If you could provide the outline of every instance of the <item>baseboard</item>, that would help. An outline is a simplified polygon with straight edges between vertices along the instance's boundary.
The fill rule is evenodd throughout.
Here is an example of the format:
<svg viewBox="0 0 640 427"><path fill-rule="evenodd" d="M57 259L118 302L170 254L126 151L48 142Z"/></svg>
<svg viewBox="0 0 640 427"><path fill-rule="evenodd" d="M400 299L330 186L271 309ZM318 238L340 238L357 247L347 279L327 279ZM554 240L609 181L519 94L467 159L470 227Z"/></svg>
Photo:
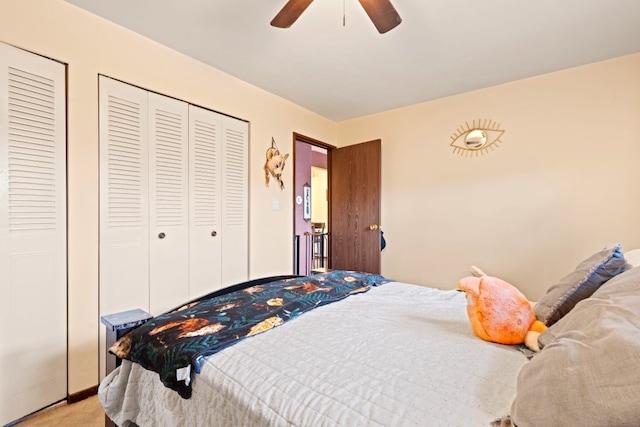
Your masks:
<svg viewBox="0 0 640 427"><path fill-rule="evenodd" d="M69 395L67 399L67 403L71 404L74 403L81 401L97 394L98 390L98 385L86 389Z"/></svg>

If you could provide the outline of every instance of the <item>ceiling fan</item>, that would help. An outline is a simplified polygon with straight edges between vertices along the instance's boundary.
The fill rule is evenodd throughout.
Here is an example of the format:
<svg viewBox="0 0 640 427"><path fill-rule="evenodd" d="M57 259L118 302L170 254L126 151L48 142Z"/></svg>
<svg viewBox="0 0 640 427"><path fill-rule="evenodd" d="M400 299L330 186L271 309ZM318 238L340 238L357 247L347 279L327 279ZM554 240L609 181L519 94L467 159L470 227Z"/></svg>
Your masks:
<svg viewBox="0 0 640 427"><path fill-rule="evenodd" d="M380 34L385 33L400 24L402 20L390 0L358 0ZM289 28L300 16L313 0L289 0L280 11L273 19L270 24L275 27L282 28Z"/></svg>

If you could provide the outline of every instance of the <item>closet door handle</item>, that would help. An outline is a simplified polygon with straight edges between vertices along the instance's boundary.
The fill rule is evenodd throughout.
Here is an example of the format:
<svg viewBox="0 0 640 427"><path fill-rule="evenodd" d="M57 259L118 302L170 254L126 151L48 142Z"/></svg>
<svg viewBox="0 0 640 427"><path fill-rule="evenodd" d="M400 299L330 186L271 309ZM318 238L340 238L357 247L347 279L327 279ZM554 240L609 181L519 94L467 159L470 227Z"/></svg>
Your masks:
<svg viewBox="0 0 640 427"><path fill-rule="evenodd" d="M212 237L216 237L217 235L217 231L212 231L211 234Z"/></svg>
<svg viewBox="0 0 640 427"><path fill-rule="evenodd" d="M160 232L162 233L159 233L158 238L160 239L164 239L166 236L164 232Z"/></svg>

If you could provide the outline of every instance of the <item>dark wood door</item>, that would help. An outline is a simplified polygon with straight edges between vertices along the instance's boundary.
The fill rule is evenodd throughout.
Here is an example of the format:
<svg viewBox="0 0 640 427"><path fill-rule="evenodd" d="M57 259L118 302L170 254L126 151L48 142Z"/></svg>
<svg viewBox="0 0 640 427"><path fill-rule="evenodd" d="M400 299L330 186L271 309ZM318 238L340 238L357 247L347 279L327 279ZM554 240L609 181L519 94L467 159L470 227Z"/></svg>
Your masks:
<svg viewBox="0 0 640 427"><path fill-rule="evenodd" d="M329 214L330 228L330 265L332 269L352 270L379 274L381 269L380 255L381 243L379 226L380 222L381 162L381 140L372 141L345 147L330 151L329 173L330 177L330 210Z"/></svg>

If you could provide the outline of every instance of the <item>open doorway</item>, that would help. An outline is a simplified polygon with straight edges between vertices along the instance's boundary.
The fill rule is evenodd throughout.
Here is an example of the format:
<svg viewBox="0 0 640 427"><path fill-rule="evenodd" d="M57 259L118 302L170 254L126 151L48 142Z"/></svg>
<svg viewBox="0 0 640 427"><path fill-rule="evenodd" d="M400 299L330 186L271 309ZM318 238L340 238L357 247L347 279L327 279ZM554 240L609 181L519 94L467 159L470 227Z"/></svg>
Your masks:
<svg viewBox="0 0 640 427"><path fill-rule="evenodd" d="M294 210L293 273L304 275L334 269L359 271L381 274L381 236L380 221L381 199L381 139L369 141L340 148L294 133L293 167L294 171ZM314 170L318 180L313 182Z"/></svg>
<svg viewBox="0 0 640 427"><path fill-rule="evenodd" d="M325 271L329 268L329 237L330 233L329 208L329 191L328 152L335 147L294 133L294 226L294 251L293 270L294 274L308 275L314 272Z"/></svg>

